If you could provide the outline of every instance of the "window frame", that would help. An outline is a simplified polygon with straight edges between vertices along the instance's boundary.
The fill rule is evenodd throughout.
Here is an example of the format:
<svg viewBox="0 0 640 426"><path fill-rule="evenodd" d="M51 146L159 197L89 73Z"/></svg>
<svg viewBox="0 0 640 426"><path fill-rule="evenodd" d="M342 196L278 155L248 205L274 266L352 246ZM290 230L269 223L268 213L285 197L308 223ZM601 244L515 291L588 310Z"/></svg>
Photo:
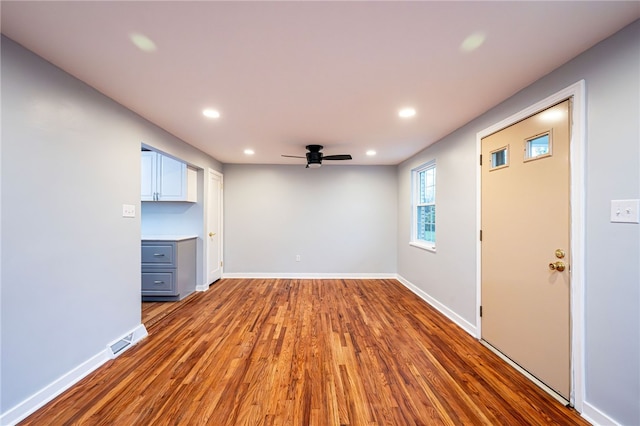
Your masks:
<svg viewBox="0 0 640 426"><path fill-rule="evenodd" d="M409 245L432 252L436 252L436 233L435 229L436 221L436 215L434 211L434 219L433 223L434 227L434 241L430 241L418 239L418 208L432 205L436 209L437 187L437 173L436 160L433 159L411 170L411 233ZM433 194L433 201L429 203L420 203L420 174L431 169L434 171Z"/></svg>

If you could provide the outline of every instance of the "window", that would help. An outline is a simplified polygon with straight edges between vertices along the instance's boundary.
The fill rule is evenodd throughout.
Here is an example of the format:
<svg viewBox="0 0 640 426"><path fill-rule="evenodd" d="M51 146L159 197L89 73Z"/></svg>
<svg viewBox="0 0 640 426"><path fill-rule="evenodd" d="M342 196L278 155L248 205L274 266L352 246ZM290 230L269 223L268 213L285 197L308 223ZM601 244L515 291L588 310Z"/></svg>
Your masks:
<svg viewBox="0 0 640 426"><path fill-rule="evenodd" d="M551 132L546 132L544 133L525 140L525 161L533 160L538 158L547 157L551 155Z"/></svg>
<svg viewBox="0 0 640 426"><path fill-rule="evenodd" d="M435 201L436 183L436 166L435 161L432 161L412 170L412 189L413 193L412 204L412 234L410 244L422 248L430 250L435 250L436 233L436 206Z"/></svg>
<svg viewBox="0 0 640 426"><path fill-rule="evenodd" d="M506 167L509 165L508 146L503 147L491 152L491 159L490 170L494 170Z"/></svg>

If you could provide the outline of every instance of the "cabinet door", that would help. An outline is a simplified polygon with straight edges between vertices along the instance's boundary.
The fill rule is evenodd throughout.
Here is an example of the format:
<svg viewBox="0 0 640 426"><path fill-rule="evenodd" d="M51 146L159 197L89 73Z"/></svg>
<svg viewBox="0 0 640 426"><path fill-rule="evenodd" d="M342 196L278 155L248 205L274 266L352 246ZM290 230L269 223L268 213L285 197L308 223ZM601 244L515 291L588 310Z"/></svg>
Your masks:
<svg viewBox="0 0 640 426"><path fill-rule="evenodd" d="M187 183L186 164L163 155L158 155L158 176L157 189L159 201L185 201L187 197Z"/></svg>
<svg viewBox="0 0 640 426"><path fill-rule="evenodd" d="M157 171L156 164L156 153L152 151L141 151L141 201L153 201L156 190L156 177Z"/></svg>

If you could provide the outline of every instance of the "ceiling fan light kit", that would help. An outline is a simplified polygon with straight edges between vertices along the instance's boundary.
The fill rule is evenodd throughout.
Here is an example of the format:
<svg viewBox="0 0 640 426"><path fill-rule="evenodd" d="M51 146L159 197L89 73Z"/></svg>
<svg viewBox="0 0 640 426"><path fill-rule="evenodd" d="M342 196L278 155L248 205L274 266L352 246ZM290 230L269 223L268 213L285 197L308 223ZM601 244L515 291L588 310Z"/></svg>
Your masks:
<svg viewBox="0 0 640 426"><path fill-rule="evenodd" d="M323 145L307 145L306 148L308 152L307 152L305 157L298 156L284 155L283 153L282 157L295 158L306 158L307 162L306 168L317 168L321 167L323 160L351 160L352 156L348 154L331 155L325 156L322 153Z"/></svg>

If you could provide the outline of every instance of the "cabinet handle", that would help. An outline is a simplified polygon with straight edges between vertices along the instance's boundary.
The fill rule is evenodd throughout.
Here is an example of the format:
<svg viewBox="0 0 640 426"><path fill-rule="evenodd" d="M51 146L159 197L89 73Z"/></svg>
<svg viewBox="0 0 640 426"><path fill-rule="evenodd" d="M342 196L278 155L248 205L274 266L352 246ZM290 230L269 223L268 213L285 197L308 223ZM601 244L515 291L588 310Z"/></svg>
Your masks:
<svg viewBox="0 0 640 426"><path fill-rule="evenodd" d="M155 279L154 284L164 284L164 281L156 280Z"/></svg>
<svg viewBox="0 0 640 426"><path fill-rule="evenodd" d="M163 257L166 255L162 253L154 253L153 256L158 257Z"/></svg>

